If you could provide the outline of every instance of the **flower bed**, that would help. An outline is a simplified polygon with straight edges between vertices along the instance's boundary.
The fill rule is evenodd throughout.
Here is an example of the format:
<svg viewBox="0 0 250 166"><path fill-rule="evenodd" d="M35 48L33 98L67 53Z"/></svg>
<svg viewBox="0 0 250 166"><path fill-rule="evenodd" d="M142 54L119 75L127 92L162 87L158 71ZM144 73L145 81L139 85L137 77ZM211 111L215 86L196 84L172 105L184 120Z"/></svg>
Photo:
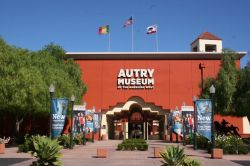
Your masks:
<svg viewBox="0 0 250 166"><path fill-rule="evenodd" d="M242 139L242 138L239 137L234 135L227 135L229 136L223 135L219 135L215 137L215 147L218 148L223 149L223 154L246 154L248 153L248 149L247 146ZM197 147L200 149L207 149L210 153L212 145L210 141L206 138L198 134L197 135ZM192 142L191 138L188 138L190 143L191 142Z"/></svg>

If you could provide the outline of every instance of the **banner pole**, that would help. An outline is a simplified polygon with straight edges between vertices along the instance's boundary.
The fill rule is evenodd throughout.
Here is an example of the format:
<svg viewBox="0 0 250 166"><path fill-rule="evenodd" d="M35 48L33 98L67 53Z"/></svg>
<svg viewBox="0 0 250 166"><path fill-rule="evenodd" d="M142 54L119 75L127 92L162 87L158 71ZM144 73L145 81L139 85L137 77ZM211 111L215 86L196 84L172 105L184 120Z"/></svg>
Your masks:
<svg viewBox="0 0 250 166"><path fill-rule="evenodd" d="M108 52L110 52L110 36L111 36L109 32L108 39Z"/></svg>
<svg viewBox="0 0 250 166"><path fill-rule="evenodd" d="M158 53L158 26L157 26L156 39L156 50Z"/></svg>
<svg viewBox="0 0 250 166"><path fill-rule="evenodd" d="M131 32L132 30L131 35L131 41L132 39L131 44L131 51L134 52L134 38L133 29L134 19L132 15L132 23Z"/></svg>

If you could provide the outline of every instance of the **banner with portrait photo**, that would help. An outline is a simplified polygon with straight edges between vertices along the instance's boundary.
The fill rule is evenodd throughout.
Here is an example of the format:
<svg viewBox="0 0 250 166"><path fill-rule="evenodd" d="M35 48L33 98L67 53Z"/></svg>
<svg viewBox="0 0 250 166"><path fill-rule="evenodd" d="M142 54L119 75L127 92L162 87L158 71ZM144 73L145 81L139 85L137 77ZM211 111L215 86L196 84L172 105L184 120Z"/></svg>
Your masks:
<svg viewBox="0 0 250 166"><path fill-rule="evenodd" d="M64 98L57 98L59 99L53 98L51 102L51 116L52 120L51 125L51 136L52 138L56 138L60 136L63 130L65 123L66 117L68 106L68 99Z"/></svg>
<svg viewBox="0 0 250 166"><path fill-rule="evenodd" d="M182 106L181 108L182 112L183 126L183 133L184 131L186 135L191 134L191 136L194 130L194 107L192 106Z"/></svg>
<svg viewBox="0 0 250 166"><path fill-rule="evenodd" d="M179 135L182 135L182 116L180 111L176 110L172 112L173 124L173 131Z"/></svg>
<svg viewBox="0 0 250 166"><path fill-rule="evenodd" d="M73 133L74 135L77 134L83 133L85 130L86 121L85 116L85 111L78 111L80 110L76 111L74 109L73 114Z"/></svg>
<svg viewBox="0 0 250 166"><path fill-rule="evenodd" d="M94 127L95 129L99 129L100 127L100 114L98 113L94 113L93 119L94 123Z"/></svg>
<svg viewBox="0 0 250 166"><path fill-rule="evenodd" d="M94 131L94 120L93 122L94 111L92 110L86 110L85 114L86 118L86 132L88 133Z"/></svg>
<svg viewBox="0 0 250 166"><path fill-rule="evenodd" d="M212 101L209 99L199 99L201 100L196 100L195 104L196 108L196 124L197 132L205 137L210 140L211 140L211 132L212 114Z"/></svg>

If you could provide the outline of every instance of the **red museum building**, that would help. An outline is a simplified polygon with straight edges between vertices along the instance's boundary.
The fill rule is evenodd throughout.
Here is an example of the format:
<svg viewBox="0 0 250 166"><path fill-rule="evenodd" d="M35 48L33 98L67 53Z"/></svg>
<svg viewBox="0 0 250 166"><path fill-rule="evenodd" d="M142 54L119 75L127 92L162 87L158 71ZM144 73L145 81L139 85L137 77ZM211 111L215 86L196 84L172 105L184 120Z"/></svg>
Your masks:
<svg viewBox="0 0 250 166"><path fill-rule="evenodd" d="M205 32L191 43L191 52L70 52L66 53L67 58L73 58L79 65L83 74L82 78L89 89L83 99L87 104L88 109L94 107L102 113L101 134L109 139L118 139L139 137L146 139L162 139L169 133L166 127L167 117L171 110L178 108L180 109L183 104L192 107L193 105L193 96L198 96L201 90L198 85L201 84L201 71L203 71L203 78L212 77L216 77L220 67L220 62L222 55L222 40L209 32ZM240 60L247 52L237 52L236 63L237 67L240 67Z"/></svg>

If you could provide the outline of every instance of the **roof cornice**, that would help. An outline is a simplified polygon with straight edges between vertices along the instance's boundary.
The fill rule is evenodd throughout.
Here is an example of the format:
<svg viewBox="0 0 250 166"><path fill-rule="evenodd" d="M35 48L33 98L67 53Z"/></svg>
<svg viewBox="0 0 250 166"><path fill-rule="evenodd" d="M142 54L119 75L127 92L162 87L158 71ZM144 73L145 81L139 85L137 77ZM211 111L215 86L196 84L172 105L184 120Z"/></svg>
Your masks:
<svg viewBox="0 0 250 166"><path fill-rule="evenodd" d="M223 53L211 52L67 52L66 54L66 58L68 59L72 58L76 60L218 60L222 58ZM246 52L235 52L236 56L237 55L236 59L239 60L245 55L248 53Z"/></svg>

